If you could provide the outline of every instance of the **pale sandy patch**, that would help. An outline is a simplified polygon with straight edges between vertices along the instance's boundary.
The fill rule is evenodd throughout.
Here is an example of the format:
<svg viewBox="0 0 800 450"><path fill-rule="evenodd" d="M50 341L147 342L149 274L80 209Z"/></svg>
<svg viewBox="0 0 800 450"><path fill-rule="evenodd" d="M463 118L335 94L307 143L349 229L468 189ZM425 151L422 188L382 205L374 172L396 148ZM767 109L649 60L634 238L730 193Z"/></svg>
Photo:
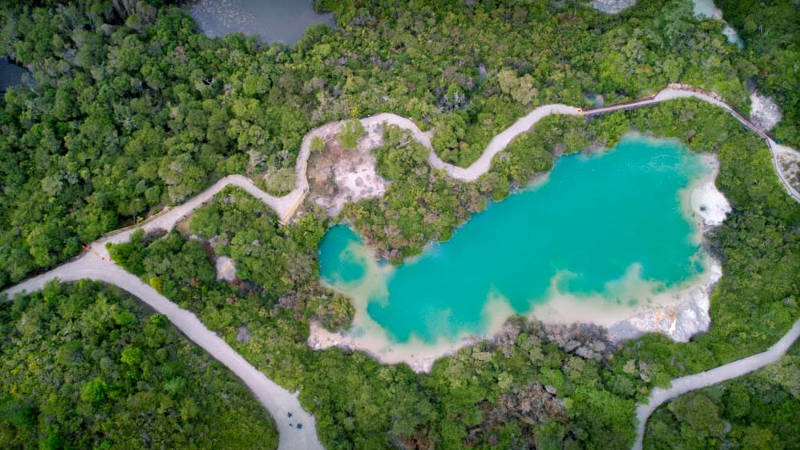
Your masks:
<svg viewBox="0 0 800 450"><path fill-rule="evenodd" d="M236 277L236 271L234 262L231 258L223 256L219 256L215 263L215 267L217 275L216 278L218 280L224 280L229 282L233 281Z"/></svg>
<svg viewBox="0 0 800 450"><path fill-rule="evenodd" d="M767 131L771 130L782 118L782 114L780 108L771 98L754 91L750 96L751 103L750 120L757 125Z"/></svg>
<svg viewBox="0 0 800 450"><path fill-rule="evenodd" d="M636 0L592 0L591 5L594 9L607 14L616 14L622 12L622 11L631 7L636 3Z"/></svg>
<svg viewBox="0 0 800 450"><path fill-rule="evenodd" d="M365 135L360 138L356 149L342 149L335 140L335 132L323 137L327 147L319 154L312 155L309 161L308 174L310 185L309 197L313 203L323 208L330 217L335 217L340 213L346 203L355 202L364 199L381 197L386 191L389 183L376 172L376 159L371 152L382 145L383 128L381 123L372 123L365 126Z"/></svg>
<svg viewBox="0 0 800 450"><path fill-rule="evenodd" d="M684 194L683 198L685 203L688 198L688 210L690 215L697 223L702 230L721 225L727 216L733 210L726 197L716 187L715 182L719 169L719 161L715 154L704 154L700 155L709 171L705 176L694 182L690 188L688 195Z"/></svg>

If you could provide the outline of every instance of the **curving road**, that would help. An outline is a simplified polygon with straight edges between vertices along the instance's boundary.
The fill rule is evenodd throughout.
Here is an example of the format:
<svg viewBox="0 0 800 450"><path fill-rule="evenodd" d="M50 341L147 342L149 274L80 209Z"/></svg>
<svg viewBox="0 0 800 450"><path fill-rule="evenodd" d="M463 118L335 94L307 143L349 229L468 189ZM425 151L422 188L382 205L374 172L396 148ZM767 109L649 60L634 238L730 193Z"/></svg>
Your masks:
<svg viewBox="0 0 800 450"><path fill-rule="evenodd" d="M800 318L787 333L777 342L765 351L718 367L710 370L678 378L672 380L670 388L664 389L657 387L652 390L647 404L640 404L637 408L636 413L638 421L637 436L633 449L638 450L642 448L647 419L663 403L691 391L714 385L735 378L740 377L777 361L785 354L800 335Z"/></svg>
<svg viewBox="0 0 800 450"><path fill-rule="evenodd" d="M317 436L314 417L302 409L295 393L291 393L270 380L238 354L223 340L209 329L192 313L181 308L112 262L105 247L105 243L118 243L128 241L132 232L140 228L147 232L159 229L170 230L179 221L210 200L225 187L231 185L240 187L275 210L283 224L291 219L309 189L306 172L312 138L319 136L323 138L338 130L342 122L338 121L315 128L304 136L296 163L296 182L294 190L283 197L276 197L262 191L243 175L231 175L221 179L183 204L164 211L137 225L113 232L87 246L86 252L76 259L44 274L29 279L5 291L9 298L19 293L36 291L50 280L72 281L88 278L115 285L137 297L165 316L190 339L226 366L246 384L275 419L280 435L279 449L307 449L322 448ZM540 106L518 120L491 140L478 160L465 169L443 162L432 148L429 133L422 132L412 120L388 112L360 119L365 127L385 123L409 130L417 141L430 150L428 161L432 167L446 172L450 177L466 182L475 181L490 169L492 159L519 135L528 131L542 118L553 114L590 116L653 105L676 98L694 97L722 108L766 141L772 154L774 168L786 190L799 203L800 195L786 180L777 163L777 152L794 150L778 145L762 130L719 99L716 95L673 84L654 96L626 103L585 110L561 104ZM672 389L664 390L654 389L649 402L636 410L639 422L637 444L641 446L646 421L653 409L663 402L683 393L735 377L759 368L780 357L800 332L800 320L782 340L766 352L698 374L674 380Z"/></svg>
<svg viewBox="0 0 800 450"><path fill-rule="evenodd" d="M37 277L28 280L6 291L9 296L25 291L30 292L40 289L49 281L56 279L63 281L75 281L88 278L114 285L138 298L159 313L164 314L176 328L240 378L272 416L279 432L279 449L323 449L316 433L315 417L302 408L297 397L298 393L292 393L273 382L240 355L215 333L208 329L193 313L183 309L134 276L104 257L94 252L88 252L78 259Z"/></svg>

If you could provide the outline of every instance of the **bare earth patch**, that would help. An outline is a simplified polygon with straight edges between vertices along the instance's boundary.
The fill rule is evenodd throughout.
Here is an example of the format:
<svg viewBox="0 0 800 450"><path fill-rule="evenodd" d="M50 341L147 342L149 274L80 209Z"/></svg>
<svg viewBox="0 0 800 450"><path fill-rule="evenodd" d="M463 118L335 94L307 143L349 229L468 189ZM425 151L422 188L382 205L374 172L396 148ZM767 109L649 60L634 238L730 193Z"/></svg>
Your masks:
<svg viewBox="0 0 800 450"><path fill-rule="evenodd" d="M796 191L800 192L800 152L792 151L783 147L776 155L778 164L778 168L782 171L784 176L788 182Z"/></svg>
<svg viewBox="0 0 800 450"><path fill-rule="evenodd" d="M751 101L751 108L750 117L751 121L767 131L771 130L782 118L782 114L778 105L770 98L753 91L750 97Z"/></svg>
<svg viewBox="0 0 800 450"><path fill-rule="evenodd" d="M309 197L313 203L323 208L329 216L333 217L339 214L346 203L383 196L388 184L376 171L376 158L371 154L371 150L382 145L382 128L380 124L370 124L365 127L365 135L360 139L356 148L351 150L342 148L337 141L333 132L324 137L325 147L322 151L312 154L309 159L307 173L310 188Z"/></svg>
<svg viewBox="0 0 800 450"><path fill-rule="evenodd" d="M231 258L223 256L219 256L216 261L215 266L217 274L217 280L224 280L230 282L234 281L236 278L236 271L235 267L234 262Z"/></svg>

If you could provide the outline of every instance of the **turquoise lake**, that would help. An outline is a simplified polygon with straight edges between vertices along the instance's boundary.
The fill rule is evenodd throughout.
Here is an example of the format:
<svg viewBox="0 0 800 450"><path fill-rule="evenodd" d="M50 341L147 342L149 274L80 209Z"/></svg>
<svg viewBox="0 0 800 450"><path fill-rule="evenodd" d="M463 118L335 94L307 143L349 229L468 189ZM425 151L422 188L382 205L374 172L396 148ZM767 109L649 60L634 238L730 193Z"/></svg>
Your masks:
<svg viewBox="0 0 800 450"><path fill-rule="evenodd" d="M642 293L623 281L632 278L661 292L699 276L704 270L698 227L690 217L681 196L693 182L709 172L701 158L674 142L627 137L612 150L590 156L574 155L559 158L547 179L490 206L460 227L447 242L430 244L421 255L395 267L376 260L357 233L344 224L330 228L320 246L320 272L323 283L354 298L356 305L365 305L368 316L385 330L392 342L404 343L414 336L430 344L443 338L452 341L465 334L480 334L488 331L487 302L499 298L507 301L514 313L528 313L533 305L549 301L556 292L602 302L633 305L642 300Z"/></svg>

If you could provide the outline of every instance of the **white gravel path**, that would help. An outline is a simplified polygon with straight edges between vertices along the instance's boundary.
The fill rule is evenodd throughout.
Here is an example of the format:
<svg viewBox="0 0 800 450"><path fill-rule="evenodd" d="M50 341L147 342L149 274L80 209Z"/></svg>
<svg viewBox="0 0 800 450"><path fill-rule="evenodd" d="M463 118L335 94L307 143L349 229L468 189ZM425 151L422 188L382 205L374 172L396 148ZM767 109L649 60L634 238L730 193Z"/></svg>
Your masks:
<svg viewBox="0 0 800 450"><path fill-rule="evenodd" d="M430 150L428 161L432 167L444 171L451 177L463 182L473 182L490 170L492 160L496 154L504 150L513 139L529 130L542 118L554 114L580 116L598 115L622 110L654 105L674 99L693 97L724 109L741 123L767 141L773 153L773 163L778 167L773 146L775 145L762 128L754 124L742 116L713 93L706 93L681 84L671 84L654 96L624 104L601 107L583 111L579 108L561 104L542 105L519 119L492 139L478 159L467 168L456 166L445 162L434 152L429 133L422 132L412 120L392 113L382 113L361 119L362 125L366 127L384 123L410 131L414 139ZM296 165L297 184L295 190L284 198L277 198L266 195L274 202L282 202L274 209L284 221L289 220L294 212L292 205L298 198L302 198L308 190L306 172L311 140L316 136L323 137L336 132L342 123L339 121L326 124L311 131L303 139ZM800 201L800 193L794 191L777 170L791 196ZM286 197L292 197L291 201L283 202Z"/></svg>
<svg viewBox="0 0 800 450"><path fill-rule="evenodd" d="M226 176L183 204L162 212L137 225L113 232L91 244L83 255L46 273L27 280L5 291L10 296L23 291L31 292L39 289L48 281L57 278L65 282L88 278L115 285L129 292L168 317L172 323L194 342L228 367L248 386L273 417L280 433L280 449L305 449L322 448L317 436L314 418L302 409L295 393L290 393L267 378L200 322L194 314L179 307L134 276L126 272L111 261L104 244L126 242L134 230L143 229L147 232L159 229L170 230L179 221L207 202L227 185L238 186L274 209L283 223L288 223L309 189L306 173L311 141L316 136L324 137L337 131L342 121L326 124L311 131L303 138L296 164L296 186L292 192L282 197L275 197L260 190L246 177L239 175ZM360 119L365 127L383 123L391 124L410 131L415 139L430 150L429 161L432 167L443 170L451 177L466 182L474 181L489 170L494 156L505 148L517 136L526 132L545 116L556 114L589 116L652 105L678 98L694 97L722 108L766 141L773 155L773 164L780 179L791 196L800 202L800 193L794 190L782 174L777 161L777 152L794 150L777 144L760 128L743 117L713 94L698 91L686 86L673 84L652 97L624 104L607 106L584 111L578 108L559 104L540 106L494 137L489 143L480 158L465 169L443 162L433 151L429 133L422 132L412 120L390 113L383 113ZM737 362L714 369L720 381L739 376ZM686 381L689 390L704 386L701 381L690 381ZM649 413L639 415L641 432ZM797 323L787 337L795 338L798 328ZM758 359L748 363L747 367L759 368ZM292 427L287 419L292 412ZM298 423L304 424L300 430L295 427Z"/></svg>
<svg viewBox="0 0 800 450"><path fill-rule="evenodd" d="M647 419L657 407L664 403L688 392L710 386L745 375L777 361L784 355L800 335L800 320L798 320L786 334L777 342L765 351L718 367L710 370L674 379L669 389L653 388L648 403L638 405L636 412L638 423L636 441L632 449L637 450L642 448Z"/></svg>
<svg viewBox="0 0 800 450"><path fill-rule="evenodd" d="M292 393L273 382L241 356L216 334L208 329L193 313L181 308L149 286L143 283L136 277L94 251L88 251L81 258L19 284L6 291L9 296L25 291L30 292L41 289L47 282L57 278L62 282L75 281L88 278L114 285L138 298L159 313L164 314L172 324L191 340L224 365L240 378L273 417L280 435L279 449L323 449L316 433L315 418L303 409L298 400L298 393Z"/></svg>

